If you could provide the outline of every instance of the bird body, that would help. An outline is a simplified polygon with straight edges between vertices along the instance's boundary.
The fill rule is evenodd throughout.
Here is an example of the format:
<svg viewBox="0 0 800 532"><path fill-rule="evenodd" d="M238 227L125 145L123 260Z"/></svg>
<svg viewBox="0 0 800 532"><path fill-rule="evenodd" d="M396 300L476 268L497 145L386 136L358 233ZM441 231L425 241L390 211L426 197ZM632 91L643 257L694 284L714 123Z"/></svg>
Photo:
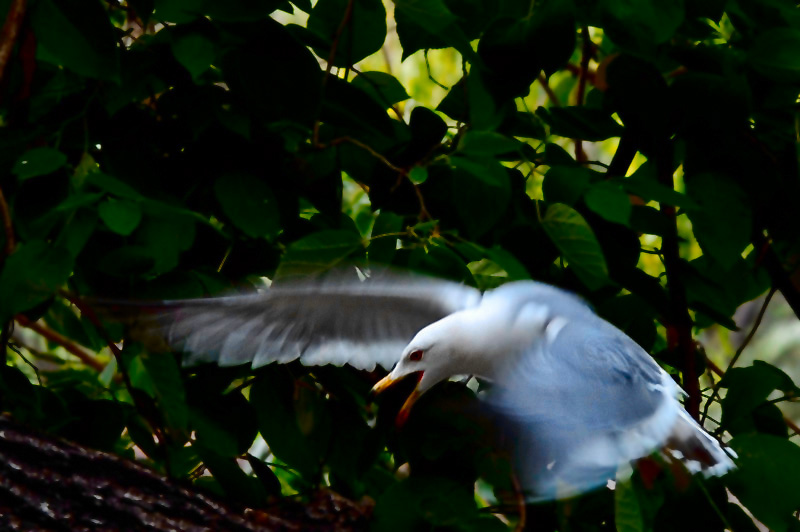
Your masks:
<svg viewBox="0 0 800 532"><path fill-rule="evenodd" d="M678 400L680 389L672 379L642 348L620 330L596 315L582 299L555 287L532 281L511 282L483 294L472 288L444 281L392 275L381 279L362 281L333 279L276 286L260 294L164 303L154 317L170 344L186 353L185 363L215 362L221 365L282 363L297 359L303 364L348 364L371 371L377 364L392 370L374 389L379 392L409 374L422 375L397 419L403 421L418 398L437 383L456 375L475 375L495 383L485 402L513 430L515 469L529 500L563 498L605 485L620 466L668 446L675 456L685 459L690 470L720 475L734 466L722 447L685 413Z"/></svg>

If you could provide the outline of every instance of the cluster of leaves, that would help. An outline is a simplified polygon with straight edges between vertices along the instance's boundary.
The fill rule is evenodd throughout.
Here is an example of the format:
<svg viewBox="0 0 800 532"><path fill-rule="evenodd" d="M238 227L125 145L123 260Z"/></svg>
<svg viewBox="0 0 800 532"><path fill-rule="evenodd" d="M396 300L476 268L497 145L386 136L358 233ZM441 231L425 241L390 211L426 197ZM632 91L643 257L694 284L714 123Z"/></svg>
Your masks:
<svg viewBox="0 0 800 532"><path fill-rule="evenodd" d="M800 228L796 101L800 87L800 12L789 0L396 0L392 6L403 59L429 49L453 48L463 59L463 77L434 109L410 104L403 84L386 72L360 71L356 64L380 50L387 36L387 7L379 0L110 0L30 0L1 84L0 181L3 217L0 322L10 324L19 313L62 335L49 346L83 346L97 353L104 371L41 352L24 333L9 338L9 365L0 369L0 406L17 418L91 446L133 456L134 444L154 467L256 508L272 498L328 485L352 499L366 495L376 500L375 525L380 530L440 527L462 530L503 530L503 523L479 507L490 492L473 493L475 478L492 475L476 426L453 413L476 398L468 387L451 382L425 397L400 435L391 430L391 414L373 419L365 397L376 376L338 368L181 368L179 355L156 355L131 342L113 358L107 341L122 338L119 324L99 325L58 293L139 299L186 298L251 287L265 277L276 280L323 271L344 261L389 264L488 288L508 280L536 278L580 293L681 378L693 401L701 402L698 380L706 362L693 348L690 332L716 323L732 329L735 308L772 288L781 290L796 312L800 310L797 275ZM666 470L576 500L532 507L528 517L544 530L755 530L745 511L728 501L726 487L773 531L798 530L800 451L789 437L775 399L797 397L798 389L785 374L765 363L728 372L718 434L731 433L741 468L723 480L688 481ZM644 241L654 243L666 270L661 278L641 265ZM589 160L593 143L617 143L609 164ZM548 104L530 112L524 99L534 87L551 95ZM572 81L558 94L545 85L555 75ZM309 14L303 25L279 23L294 12ZM410 461L412 477L400 481L393 468ZM703 253L689 261L687 243L696 239ZM43 367L35 376L13 351ZM259 433L270 453L255 457ZM4 0L0 13L21 3Z"/></svg>

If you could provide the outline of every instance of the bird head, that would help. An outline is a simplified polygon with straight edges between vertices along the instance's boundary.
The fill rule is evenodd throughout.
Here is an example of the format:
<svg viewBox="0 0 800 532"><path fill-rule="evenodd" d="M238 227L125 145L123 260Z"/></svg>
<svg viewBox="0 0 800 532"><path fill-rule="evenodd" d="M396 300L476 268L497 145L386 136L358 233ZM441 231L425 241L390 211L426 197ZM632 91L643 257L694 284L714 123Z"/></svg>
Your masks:
<svg viewBox="0 0 800 532"><path fill-rule="evenodd" d="M408 418L412 406L422 395L436 384L450 377L464 371L458 371L459 365L456 350L458 343L454 338L454 321L445 318L421 330L404 350L400 360L389 374L375 385L371 391L373 395L380 393L399 381L411 376L416 376L417 380L416 386L401 408L396 419L397 427L402 426Z"/></svg>

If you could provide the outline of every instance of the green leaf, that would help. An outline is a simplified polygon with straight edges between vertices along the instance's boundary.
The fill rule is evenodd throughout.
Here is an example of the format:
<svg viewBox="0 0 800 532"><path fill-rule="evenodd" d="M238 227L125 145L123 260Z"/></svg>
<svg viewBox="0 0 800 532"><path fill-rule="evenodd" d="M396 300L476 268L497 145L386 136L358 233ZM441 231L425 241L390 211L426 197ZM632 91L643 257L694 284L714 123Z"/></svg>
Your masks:
<svg viewBox="0 0 800 532"><path fill-rule="evenodd" d="M422 166L416 166L410 170L408 175L409 179L412 183L416 185L420 185L424 183L428 178L428 172L426 167Z"/></svg>
<svg viewBox="0 0 800 532"><path fill-rule="evenodd" d="M796 530L796 518L792 515L800 505L800 490L796 490L796 479L800 477L800 447L786 439L770 435L756 434L748 434L735 437L730 443L731 448L735 450L738 456L737 462L738 468L728 474L726 484L741 502L760 521L775 532L787 532Z"/></svg>
<svg viewBox="0 0 800 532"><path fill-rule="evenodd" d="M546 174L542 185L542 190L545 201L549 203L561 203L572 206L576 204L590 185L593 173L584 167L569 165L553 165Z"/></svg>
<svg viewBox="0 0 800 532"><path fill-rule="evenodd" d="M248 507L255 508L263 507L266 501L266 492L258 480L244 473L235 458L223 456L202 444L198 443L193 443L192 447L196 450L205 465L230 499Z"/></svg>
<svg viewBox="0 0 800 532"><path fill-rule="evenodd" d="M204 72L209 69L215 58L216 50L214 43L199 33L190 33L190 34L179 37L172 43L172 52L176 59L189 71L193 78L197 78Z"/></svg>
<svg viewBox="0 0 800 532"><path fill-rule="evenodd" d="M217 198L225 213L237 227L250 237L256 238L260 237L273 238L280 231L280 218L276 199L270 188L263 181L249 174L237 173L229 173L217 179L214 185L214 190Z"/></svg>
<svg viewBox="0 0 800 532"><path fill-rule="evenodd" d="M33 240L20 245L16 252L8 257L0 274L0 323L4 323L14 315L32 308L52 296L54 292L66 282L72 272L73 262L70 252L60 247L51 245L43 241Z"/></svg>
<svg viewBox="0 0 800 532"><path fill-rule="evenodd" d="M61 168L67 163L67 156L58 150L46 147L30 149L22 155L15 163L12 171L21 181L32 177L49 174Z"/></svg>
<svg viewBox="0 0 800 532"><path fill-rule="evenodd" d="M535 115L551 127L551 134L569 138L580 139L591 141L599 141L621 136L624 128L613 119L608 111L581 106L572 107L555 107L548 109L541 107L536 110Z"/></svg>
<svg viewBox="0 0 800 532"><path fill-rule="evenodd" d="M566 205L558 203L549 206L542 221L542 227L552 241L556 246L580 280L591 290L596 290L609 284L607 265L601 247L592 230L586 221L577 211Z"/></svg>
<svg viewBox="0 0 800 532"><path fill-rule="evenodd" d="M472 530L471 525L477 530L502 530L507 528L492 527L484 528L476 526L479 518L472 492L452 480L440 477L425 476L409 478L392 486L381 495L376 504L372 530L383 532L406 530L426 530L442 528L457 530Z"/></svg>
<svg viewBox="0 0 800 532"><path fill-rule="evenodd" d="M748 60L755 69L765 75L777 80L795 82L800 80L800 29L779 27L767 30L756 37L755 41L748 54Z"/></svg>
<svg viewBox="0 0 800 532"><path fill-rule="evenodd" d="M396 78L389 74L383 72L373 71L362 72L352 81L352 85L362 90L374 98L383 107L389 107L399 102L406 100L410 97L403 86Z"/></svg>
<svg viewBox="0 0 800 532"><path fill-rule="evenodd" d="M620 481L617 482L614 493L615 507L615 522L617 532L646 532L639 501L633 484L630 480Z"/></svg>
<svg viewBox="0 0 800 532"><path fill-rule="evenodd" d="M688 174L685 179L688 194L700 207L686 212L693 224L694 234L703 251L715 259L724 267L730 267L740 258L743 250L749 245L752 227L752 215L747 195L729 176L716 173Z"/></svg>
<svg viewBox="0 0 800 532"><path fill-rule="evenodd" d="M779 390L790 396L800 397L800 391L788 375L776 367L762 361L756 360L752 366L741 368L733 368L726 373L720 385L728 389L721 403L722 407L722 414L721 425L727 428L741 418L750 416L755 409L763 403L773 391Z"/></svg>
<svg viewBox="0 0 800 532"><path fill-rule="evenodd" d="M686 209L697 208L697 204L688 196L673 189L663 185L656 180L654 174L651 178L642 171L649 165L645 164L633 175L621 181L623 188L630 193L640 197L646 201L655 201L662 204L670 205Z"/></svg>
<svg viewBox="0 0 800 532"><path fill-rule="evenodd" d="M476 157L498 155L511 152L518 152L521 148L521 143L515 139L490 131L468 131L460 140L458 145L457 152L470 157Z"/></svg>
<svg viewBox="0 0 800 532"><path fill-rule="evenodd" d="M264 370L261 378L252 387L250 394L250 401L257 413L259 430L275 456L297 470L306 475L313 475L319 468L318 457L308 436L301 431L293 401L295 386L294 380L284 367L270 366Z"/></svg>
<svg viewBox="0 0 800 532"><path fill-rule="evenodd" d="M142 218L142 212L138 203L127 200L117 200L110 198L99 205L98 214L103 221L112 231L125 236L130 235L138 226Z"/></svg>
<svg viewBox="0 0 800 532"><path fill-rule="evenodd" d="M47 60L87 77L113 81L119 81L119 54L115 31L102 4L95 0L42 0L36 3L31 15L31 23L39 45L47 52Z"/></svg>
<svg viewBox="0 0 800 532"><path fill-rule="evenodd" d="M377 143L384 141L394 134L393 123L382 106L377 103L368 95L350 83L334 77L329 79L326 84L322 109L322 119L327 122L340 128L351 135L366 142L373 148L380 149Z"/></svg>
<svg viewBox="0 0 800 532"><path fill-rule="evenodd" d="M397 31L403 50L402 60L421 49L453 47L474 64L477 57L472 48L468 39L458 23L458 19L447 7L442 0L396 0L395 5L395 18L397 22Z"/></svg>
<svg viewBox="0 0 800 532"><path fill-rule="evenodd" d="M322 90L322 72L314 55L278 22L268 18L254 26L243 36L246 40L223 55L221 65L226 81L233 93L243 100L246 109L257 117L276 122L286 120L310 127L316 118ZM281 76L275 76L275 72L281 72Z"/></svg>
<svg viewBox="0 0 800 532"><path fill-rule="evenodd" d="M394 256L397 249L398 233L403 229L403 217L387 210L381 210L376 219L372 229L371 237L368 249L368 256L371 263L375 263L390 264ZM391 236L381 236L383 235L393 235Z"/></svg>
<svg viewBox="0 0 800 532"><path fill-rule="evenodd" d="M86 183L96 187L104 191L115 195L121 198L133 200L143 200L145 197L130 185L119 179L103 173L89 173L86 178Z"/></svg>
<svg viewBox="0 0 800 532"><path fill-rule="evenodd" d="M654 52L655 45L665 42L670 39L684 20L685 13L683 0L601 0L599 4L600 14L604 26L604 30L613 41L633 53L648 54Z"/></svg>
<svg viewBox="0 0 800 532"><path fill-rule="evenodd" d="M193 391L190 395L190 424L195 431L199 442L218 453L227 457L238 457L245 453L251 446L258 432L256 420L256 413L240 391L232 391L223 395L210 394L208 389L189 389Z"/></svg>
<svg viewBox="0 0 800 532"><path fill-rule="evenodd" d="M511 186L508 174L503 166L493 158L472 158L456 155L449 159L455 168L453 183L453 190L456 206L461 216L462 221L472 236L480 236L490 229L505 213L511 197Z"/></svg>
<svg viewBox="0 0 800 532"><path fill-rule="evenodd" d="M619 184L607 181L603 181L592 185L585 194L584 197L587 207L608 221L628 226L630 222L632 207L630 199L627 193L623 191Z"/></svg>
<svg viewBox="0 0 800 532"><path fill-rule="evenodd" d="M313 273L318 273L335 267L358 250L364 250L364 245L359 234L355 232L340 230L328 230L314 233L292 243L284 255L276 273L276 279L307 275Z"/></svg>
<svg viewBox="0 0 800 532"><path fill-rule="evenodd" d="M186 394L178 365L175 358L171 354L159 353L146 353L141 356L142 362L153 385L153 390L156 401L164 416L169 427L176 430L185 431L188 426L189 412L186 400Z"/></svg>
<svg viewBox="0 0 800 532"><path fill-rule="evenodd" d="M308 18L307 28L319 36L329 45L323 49L315 48L316 54L327 61L335 39L338 39L335 55L331 63L338 67L348 67L376 52L382 47L386 36L386 12L382 0L360 0L353 2L349 0L318 0ZM340 28L349 4L351 8L349 19L343 29Z"/></svg>
<svg viewBox="0 0 800 532"><path fill-rule="evenodd" d="M280 7L284 0L227 0L223 2L216 0L203 0L203 12L214 20L229 22L243 22L254 21L266 18L274 11Z"/></svg>

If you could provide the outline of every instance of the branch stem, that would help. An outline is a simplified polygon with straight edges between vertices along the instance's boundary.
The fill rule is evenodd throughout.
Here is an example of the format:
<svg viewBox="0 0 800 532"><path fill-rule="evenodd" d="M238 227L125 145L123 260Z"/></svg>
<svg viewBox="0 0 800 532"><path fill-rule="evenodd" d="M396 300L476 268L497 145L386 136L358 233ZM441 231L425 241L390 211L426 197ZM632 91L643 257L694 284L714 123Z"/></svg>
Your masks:
<svg viewBox="0 0 800 532"><path fill-rule="evenodd" d="M18 315L15 320L22 326L28 328L50 341L57 344L76 357L83 363L99 372L104 371L105 365L86 350L78 345L68 338L40 323L32 321L22 315Z"/></svg>

